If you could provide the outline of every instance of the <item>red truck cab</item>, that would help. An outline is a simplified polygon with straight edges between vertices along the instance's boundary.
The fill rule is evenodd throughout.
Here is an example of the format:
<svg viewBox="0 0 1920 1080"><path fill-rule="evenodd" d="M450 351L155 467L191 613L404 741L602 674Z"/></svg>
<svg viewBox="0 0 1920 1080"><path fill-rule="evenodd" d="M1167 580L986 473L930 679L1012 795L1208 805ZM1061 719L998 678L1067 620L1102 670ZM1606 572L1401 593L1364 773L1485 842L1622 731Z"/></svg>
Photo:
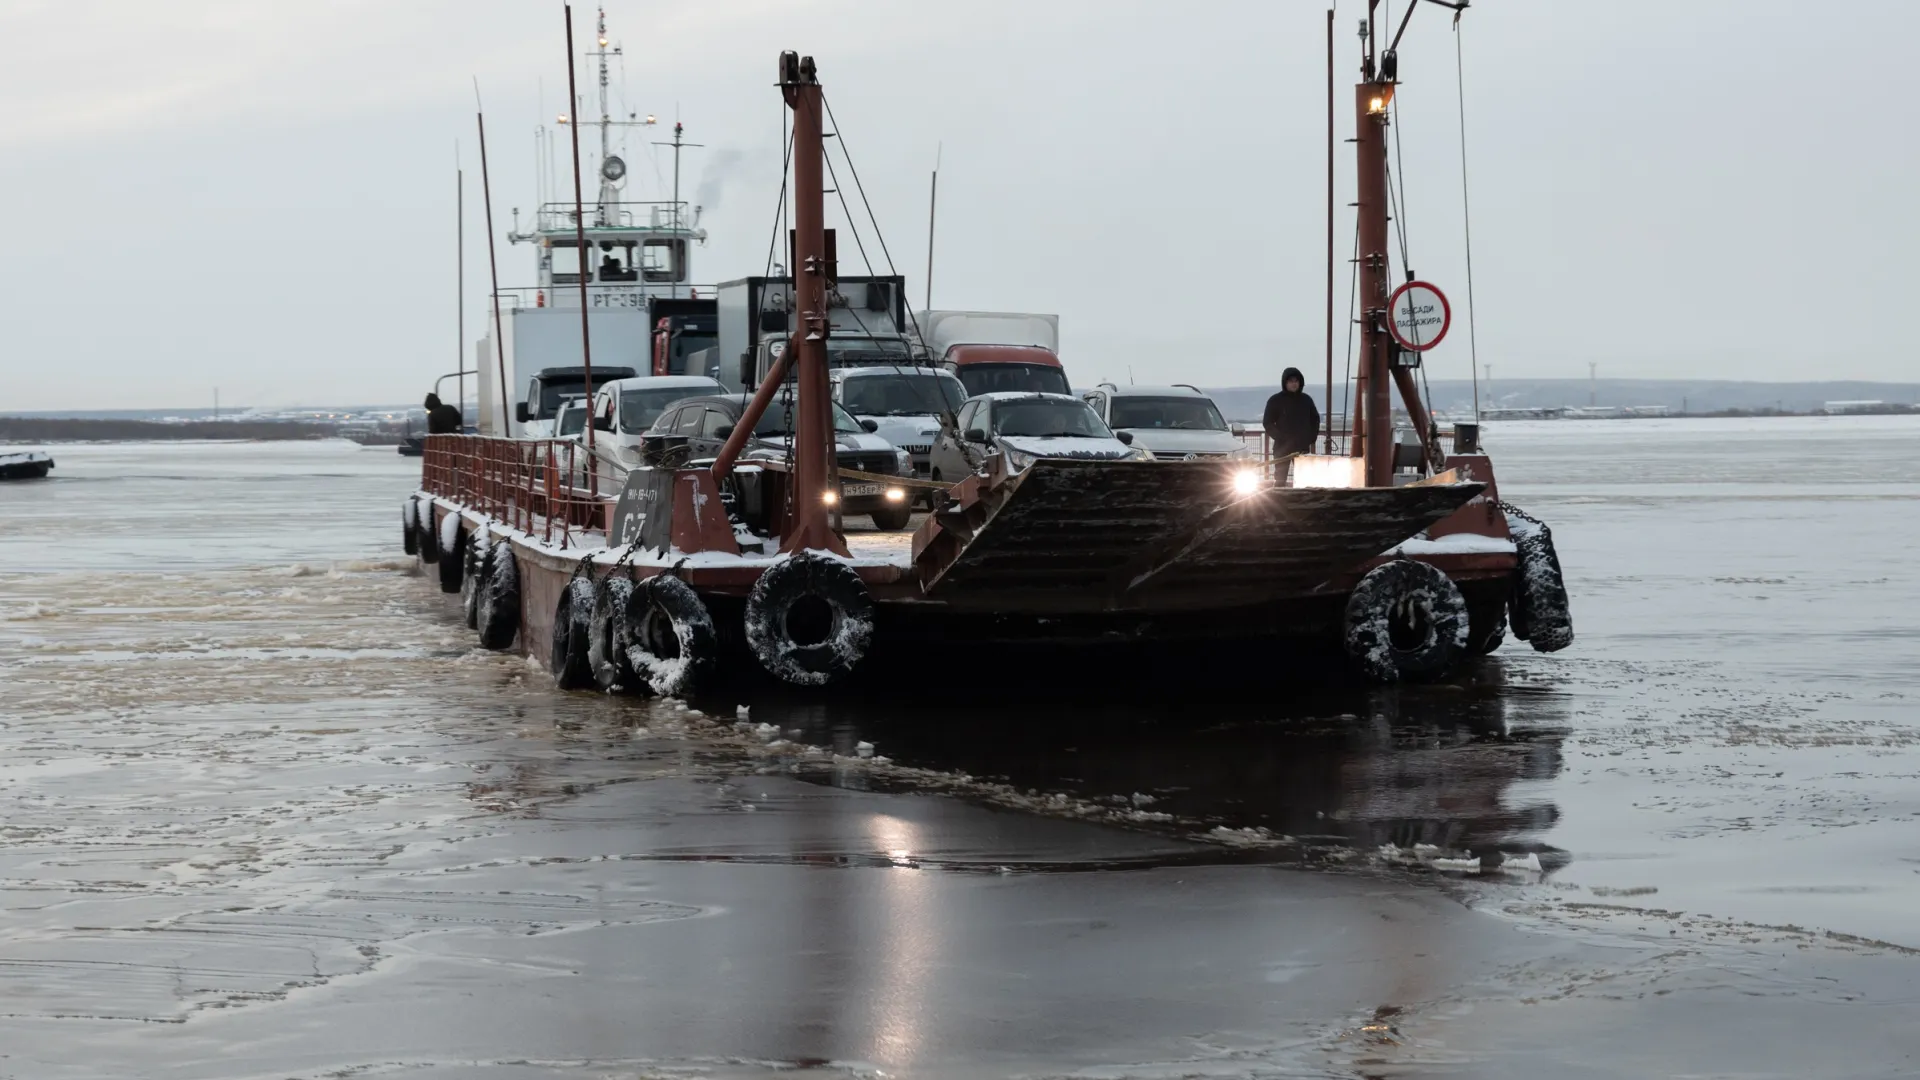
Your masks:
<svg viewBox="0 0 1920 1080"><path fill-rule="evenodd" d="M970 397L993 392L1033 392L1069 394L1070 386L1060 360L1053 351L1040 346L995 344L957 344L947 348L940 361L940 367L953 373L962 383Z"/></svg>

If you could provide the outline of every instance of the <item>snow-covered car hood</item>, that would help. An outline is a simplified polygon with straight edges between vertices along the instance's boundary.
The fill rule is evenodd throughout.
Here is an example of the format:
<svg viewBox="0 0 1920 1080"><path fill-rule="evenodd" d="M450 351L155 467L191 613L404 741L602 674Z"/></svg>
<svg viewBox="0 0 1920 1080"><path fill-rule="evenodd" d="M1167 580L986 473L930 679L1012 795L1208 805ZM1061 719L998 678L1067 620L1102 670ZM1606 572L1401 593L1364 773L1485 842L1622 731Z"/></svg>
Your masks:
<svg viewBox="0 0 1920 1080"><path fill-rule="evenodd" d="M871 433L854 433L836 432L835 437L836 447L840 450L871 451L891 451L895 449L894 445L880 435ZM759 448L785 451L791 441L790 436L756 438L753 442Z"/></svg>
<svg viewBox="0 0 1920 1080"><path fill-rule="evenodd" d="M1124 428L1135 438L1132 445L1150 450L1158 457L1177 457L1187 454L1227 454L1241 451L1245 447L1239 438L1226 431L1152 428Z"/></svg>
<svg viewBox="0 0 1920 1080"><path fill-rule="evenodd" d="M1001 447L1037 457L1100 459L1124 459L1133 452L1127 445L1114 438L1071 436L1052 437L998 436L997 443Z"/></svg>
<svg viewBox="0 0 1920 1080"><path fill-rule="evenodd" d="M938 439L941 421L935 416L865 415L856 413L857 419L873 421L877 426L876 435L895 447L916 446L928 446Z"/></svg>

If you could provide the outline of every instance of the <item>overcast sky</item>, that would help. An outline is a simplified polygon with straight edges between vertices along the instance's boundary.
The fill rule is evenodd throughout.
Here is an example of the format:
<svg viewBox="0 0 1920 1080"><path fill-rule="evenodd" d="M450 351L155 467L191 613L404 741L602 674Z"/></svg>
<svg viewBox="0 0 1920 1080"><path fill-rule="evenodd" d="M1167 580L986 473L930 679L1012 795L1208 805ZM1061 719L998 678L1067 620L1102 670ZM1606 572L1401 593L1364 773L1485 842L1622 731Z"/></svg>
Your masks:
<svg viewBox="0 0 1920 1080"><path fill-rule="evenodd" d="M498 229L534 202L533 130L565 107L561 4L544 0L0 0L0 198L10 224L1 269L0 410L194 406L223 401L264 406L414 401L456 361L454 175L457 146L468 175L467 338L480 332L487 272L474 125L474 78L486 99ZM1065 358L1076 385L1107 378L1231 385L1273 383L1284 366L1320 369L1324 346L1325 4L1311 0L922 0L909 4L862 0L609 0L607 16L626 55L614 78L618 107L688 123L684 189L707 206L693 274L705 283L761 272L779 177L778 51L812 52L887 240L917 303L924 286L928 173L943 147L934 306L1059 312ZM1903 81L1920 6L1899 2L1479 0L1462 22L1479 356L1499 376L1637 376L1904 379L1920 259L1920 107ZM1466 308L1454 36L1448 11L1423 4L1402 44L1400 107L1412 266ZM1350 135L1359 0L1339 2L1340 138ZM633 199L662 198L671 160L648 145L663 127L632 138ZM1344 346L1352 171L1339 144L1340 343ZM1465 320L1430 357L1434 378L1469 374ZM501 244L503 285L531 282L531 250ZM575 7L577 43L588 46L593 6Z"/></svg>

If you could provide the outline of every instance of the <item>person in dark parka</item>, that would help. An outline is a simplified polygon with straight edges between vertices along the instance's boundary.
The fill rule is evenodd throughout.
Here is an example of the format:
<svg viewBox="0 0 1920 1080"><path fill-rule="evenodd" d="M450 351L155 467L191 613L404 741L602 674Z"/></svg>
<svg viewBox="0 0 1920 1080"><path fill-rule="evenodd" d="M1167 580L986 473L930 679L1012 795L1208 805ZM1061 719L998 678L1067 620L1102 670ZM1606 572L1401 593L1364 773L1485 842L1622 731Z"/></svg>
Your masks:
<svg viewBox="0 0 1920 1080"><path fill-rule="evenodd" d="M427 411L428 434L459 434L463 425L463 418L459 409L452 405L442 403L436 394L428 393L423 404Z"/></svg>
<svg viewBox="0 0 1920 1080"><path fill-rule="evenodd" d="M1304 377L1298 368L1288 367L1283 374L1283 389L1268 399L1263 418L1263 426L1272 443L1272 452L1276 458L1311 451L1320 427L1320 416L1314 400L1304 392Z"/></svg>

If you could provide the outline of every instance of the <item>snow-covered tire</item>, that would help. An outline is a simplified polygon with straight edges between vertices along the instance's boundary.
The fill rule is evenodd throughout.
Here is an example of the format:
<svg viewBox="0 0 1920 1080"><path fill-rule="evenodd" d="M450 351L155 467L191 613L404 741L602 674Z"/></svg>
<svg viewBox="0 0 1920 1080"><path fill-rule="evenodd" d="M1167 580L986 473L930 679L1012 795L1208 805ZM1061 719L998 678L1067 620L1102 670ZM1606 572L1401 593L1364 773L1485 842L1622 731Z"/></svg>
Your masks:
<svg viewBox="0 0 1920 1080"><path fill-rule="evenodd" d="M1467 652L1470 622L1467 604L1457 585L1446 574L1431 565L1410 559L1397 559L1375 568L1362 578L1350 594L1345 613L1345 646L1350 657L1368 680L1379 683L1410 681L1441 674L1456 663Z"/></svg>
<svg viewBox="0 0 1920 1080"><path fill-rule="evenodd" d="M588 661L588 632L594 599L594 585L589 575L581 574L571 579L561 593L554 613L549 662L549 667L560 689L581 689L594 685L593 673Z"/></svg>
<svg viewBox="0 0 1920 1080"><path fill-rule="evenodd" d="M1470 609L1470 624L1468 649L1471 654L1481 656L1490 655L1498 649L1506 637L1507 627L1506 604L1502 603L1485 605Z"/></svg>
<svg viewBox="0 0 1920 1080"><path fill-rule="evenodd" d="M441 534L442 540L450 533L453 538L451 543L442 543L438 570L439 586L444 593L461 593L466 567L466 544L471 538L471 532L461 528L462 520L458 512L449 512L442 522Z"/></svg>
<svg viewBox="0 0 1920 1080"><path fill-rule="evenodd" d="M720 651L716 630L706 606L686 582L668 573L646 579L632 590L617 642L644 688L657 695L686 697L708 682L718 666Z"/></svg>
<svg viewBox="0 0 1920 1080"><path fill-rule="evenodd" d="M637 687L639 680L619 641L634 587L632 581L610 573L595 589L589 622L588 663L596 685L606 692L626 692Z"/></svg>
<svg viewBox="0 0 1920 1080"><path fill-rule="evenodd" d="M813 687L826 686L849 676L866 654L873 630L873 603L865 586L852 566L828 556L803 553L769 567L756 582L746 603L744 625L748 646L767 673L793 685Z"/></svg>
<svg viewBox="0 0 1920 1080"><path fill-rule="evenodd" d="M416 526L417 552L421 561L427 564L437 564L439 557L439 546L436 540L437 523L434 518L434 502L430 499L420 499L416 507Z"/></svg>
<svg viewBox="0 0 1920 1080"><path fill-rule="evenodd" d="M415 519L417 507L417 500L410 498L403 502L402 509L403 535L403 552L409 556L418 555L418 535L416 531Z"/></svg>
<svg viewBox="0 0 1920 1080"><path fill-rule="evenodd" d="M483 528L470 534L465 551L465 566L462 587L462 604L464 617L468 628L477 630L479 625L478 618L481 598L491 575L491 550L488 532Z"/></svg>
<svg viewBox="0 0 1920 1080"><path fill-rule="evenodd" d="M491 650L504 650L512 645L519 631L521 619L521 597L517 563L510 542L501 539L489 546L489 570L477 604L476 621L481 646Z"/></svg>
<svg viewBox="0 0 1920 1080"><path fill-rule="evenodd" d="M1509 513L1506 519L1516 547L1517 563L1510 602L1510 620L1515 637L1526 640L1538 652L1554 652L1568 647L1574 638L1568 595L1550 530L1545 524Z"/></svg>

